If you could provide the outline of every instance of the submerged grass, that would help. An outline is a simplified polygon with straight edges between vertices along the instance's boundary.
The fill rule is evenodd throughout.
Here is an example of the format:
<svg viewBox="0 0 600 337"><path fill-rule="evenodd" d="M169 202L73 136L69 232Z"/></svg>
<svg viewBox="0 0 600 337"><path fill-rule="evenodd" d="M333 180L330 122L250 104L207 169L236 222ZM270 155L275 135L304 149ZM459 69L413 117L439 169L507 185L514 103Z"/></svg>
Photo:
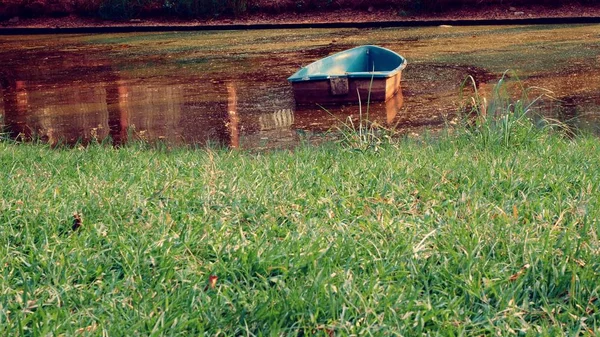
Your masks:
<svg viewBox="0 0 600 337"><path fill-rule="evenodd" d="M590 137L567 138L548 129L531 134L528 124L513 121L509 129L501 129L508 124L478 124L440 137L379 141L377 151L349 151L346 143L262 153L207 149L173 149L136 144L115 148L95 144L83 149L54 149L41 145L0 141L0 266L0 335L246 335L251 336L352 335L592 335L600 329L600 258L600 202L600 140ZM522 132L528 136L510 138Z"/></svg>

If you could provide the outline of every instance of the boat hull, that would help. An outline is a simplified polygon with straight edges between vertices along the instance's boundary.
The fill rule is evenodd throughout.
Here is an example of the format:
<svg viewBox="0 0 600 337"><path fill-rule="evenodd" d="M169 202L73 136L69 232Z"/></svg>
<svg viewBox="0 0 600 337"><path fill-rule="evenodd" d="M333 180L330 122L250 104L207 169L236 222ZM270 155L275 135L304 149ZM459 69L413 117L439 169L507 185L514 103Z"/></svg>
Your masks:
<svg viewBox="0 0 600 337"><path fill-rule="evenodd" d="M309 104L334 104L367 102L367 100L374 101L386 101L392 97L400 90L401 78L401 71L392 76L387 78L375 78L371 79L361 78L348 78L348 90L346 94L342 94L336 93L335 85L330 79L320 80L314 80L298 82L292 82L292 87L296 104L304 105Z"/></svg>

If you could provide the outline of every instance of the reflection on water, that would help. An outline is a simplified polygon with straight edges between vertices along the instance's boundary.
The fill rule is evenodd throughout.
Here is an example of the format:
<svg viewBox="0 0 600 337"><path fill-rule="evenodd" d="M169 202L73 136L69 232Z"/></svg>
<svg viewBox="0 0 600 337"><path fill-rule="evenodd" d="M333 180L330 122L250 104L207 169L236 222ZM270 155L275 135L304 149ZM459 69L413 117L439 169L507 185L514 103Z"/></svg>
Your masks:
<svg viewBox="0 0 600 337"><path fill-rule="evenodd" d="M600 85L598 85L599 91L593 95L583 97L579 96L571 96L563 97L558 100L549 100L544 102L538 108L543 111L545 116L561 122L574 134L583 132L600 136Z"/></svg>
<svg viewBox="0 0 600 337"><path fill-rule="evenodd" d="M237 110L237 95L236 86L232 83L228 83L227 86L228 97L227 102L227 106L228 120L227 125L229 130L230 140L230 144L229 144L231 148L239 148L239 122L240 122Z"/></svg>
<svg viewBox="0 0 600 337"><path fill-rule="evenodd" d="M2 88L2 94L4 123L12 137L25 139L38 138L51 144L87 142L93 139L102 140L108 137L116 144L121 144L131 139L140 139L150 141L162 140L170 144L204 144L208 142L234 148L290 147L299 142L297 129L324 132L353 115L358 116L358 106L322 108L318 106L296 110L291 90L285 82L272 86L258 86L248 83L231 81L210 83L202 86L195 83L178 84L160 83L140 83L133 81L121 80L94 82L79 82L74 85L47 85L4 77ZM402 105L402 93L385 103L372 103L370 119L385 125L393 125L395 117Z"/></svg>

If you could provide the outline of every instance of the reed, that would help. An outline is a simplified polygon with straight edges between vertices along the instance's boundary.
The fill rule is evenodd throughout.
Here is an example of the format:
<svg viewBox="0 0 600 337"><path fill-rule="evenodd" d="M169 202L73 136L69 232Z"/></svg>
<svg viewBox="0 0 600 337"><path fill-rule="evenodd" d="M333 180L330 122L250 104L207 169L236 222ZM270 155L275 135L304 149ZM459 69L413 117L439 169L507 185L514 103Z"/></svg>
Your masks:
<svg viewBox="0 0 600 337"><path fill-rule="evenodd" d="M335 135L344 148L350 149L354 151L376 151L384 142L388 142L394 138L397 134L393 127L386 127L370 119L371 87L373 83L373 76L370 82L368 93L366 99L366 108L363 110L363 101L357 87L358 105L357 104L358 118L349 115L345 121L338 120L339 125L334 128ZM326 107L321 108L328 112Z"/></svg>
<svg viewBox="0 0 600 337"><path fill-rule="evenodd" d="M505 71L499 81L494 85L488 97L481 94L473 77L468 76L462 84L460 88L462 104L461 108L463 135L467 137L469 141L474 141L484 147L498 145L509 147L525 146L532 142L536 142L548 135L550 131L563 132L568 130L566 125L556 120L552 120L542 116L542 111L538 111L537 106L543 100L555 100L551 91L537 87L525 87L514 73L511 80L508 75L511 71ZM465 97L465 92L472 93Z"/></svg>

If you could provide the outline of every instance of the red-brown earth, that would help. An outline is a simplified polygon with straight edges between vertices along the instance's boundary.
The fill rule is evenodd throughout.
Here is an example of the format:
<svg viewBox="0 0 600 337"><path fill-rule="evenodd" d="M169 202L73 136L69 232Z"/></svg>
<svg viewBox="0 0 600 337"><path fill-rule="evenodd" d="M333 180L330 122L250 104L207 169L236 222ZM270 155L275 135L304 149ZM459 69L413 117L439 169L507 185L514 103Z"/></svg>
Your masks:
<svg viewBox="0 0 600 337"><path fill-rule="evenodd" d="M61 17L50 17L30 18L14 17L0 23L4 27L46 27L51 28L125 26L158 26L176 25L180 26L246 24L309 23L362 22L399 21L458 20L456 19L477 20L545 18L600 17L600 4L594 6L574 5L567 5L558 7L536 6L492 6L477 8L464 8L438 13L412 13L396 9L382 9L378 8L358 9L342 9L327 11L268 13L260 13L246 14L235 17L224 17L208 19L199 19L153 18L135 19L123 21L113 21L72 15Z"/></svg>

